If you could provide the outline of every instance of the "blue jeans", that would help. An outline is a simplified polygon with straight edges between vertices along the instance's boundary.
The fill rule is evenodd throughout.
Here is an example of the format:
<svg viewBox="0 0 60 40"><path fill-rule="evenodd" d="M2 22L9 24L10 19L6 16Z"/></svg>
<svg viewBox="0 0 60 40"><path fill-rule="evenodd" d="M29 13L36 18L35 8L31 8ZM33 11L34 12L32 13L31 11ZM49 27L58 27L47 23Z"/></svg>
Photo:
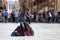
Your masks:
<svg viewBox="0 0 60 40"><path fill-rule="evenodd" d="M20 17L20 21L19 19L20 22L24 22L24 17Z"/></svg>

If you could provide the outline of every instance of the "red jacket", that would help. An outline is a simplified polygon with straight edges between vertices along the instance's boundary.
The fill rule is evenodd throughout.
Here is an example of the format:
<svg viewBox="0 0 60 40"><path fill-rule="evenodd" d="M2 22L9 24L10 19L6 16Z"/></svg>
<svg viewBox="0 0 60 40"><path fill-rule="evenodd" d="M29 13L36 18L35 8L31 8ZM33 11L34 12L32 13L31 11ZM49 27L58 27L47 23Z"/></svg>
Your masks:
<svg viewBox="0 0 60 40"><path fill-rule="evenodd" d="M24 13L20 13L20 16L24 16Z"/></svg>

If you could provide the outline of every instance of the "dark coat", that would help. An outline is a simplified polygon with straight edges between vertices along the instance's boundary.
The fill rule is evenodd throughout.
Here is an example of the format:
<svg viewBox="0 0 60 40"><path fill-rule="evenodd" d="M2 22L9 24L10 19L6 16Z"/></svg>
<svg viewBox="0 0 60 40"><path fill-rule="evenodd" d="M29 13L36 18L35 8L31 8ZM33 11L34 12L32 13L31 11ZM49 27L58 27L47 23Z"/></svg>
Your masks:
<svg viewBox="0 0 60 40"><path fill-rule="evenodd" d="M17 30L20 35L18 36L25 36L24 33L24 28L22 26L18 26L15 30L16 32Z"/></svg>

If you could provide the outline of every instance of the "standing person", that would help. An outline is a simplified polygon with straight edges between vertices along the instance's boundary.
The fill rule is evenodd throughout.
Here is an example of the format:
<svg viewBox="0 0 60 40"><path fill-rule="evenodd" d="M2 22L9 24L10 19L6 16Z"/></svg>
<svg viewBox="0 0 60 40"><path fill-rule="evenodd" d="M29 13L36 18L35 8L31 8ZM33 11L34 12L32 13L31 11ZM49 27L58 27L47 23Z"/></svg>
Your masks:
<svg viewBox="0 0 60 40"><path fill-rule="evenodd" d="M20 22L24 22L25 21L24 14L26 13L20 12L19 17L20 19L19 20Z"/></svg>
<svg viewBox="0 0 60 40"><path fill-rule="evenodd" d="M34 12L34 23L36 20L36 12Z"/></svg>
<svg viewBox="0 0 60 40"><path fill-rule="evenodd" d="M30 15L33 16L31 18L31 22L34 22L34 14Z"/></svg>
<svg viewBox="0 0 60 40"><path fill-rule="evenodd" d="M45 16L46 16L45 19L46 22L48 22L48 11Z"/></svg>
<svg viewBox="0 0 60 40"><path fill-rule="evenodd" d="M52 22L54 22L55 17L53 11L52 14Z"/></svg>
<svg viewBox="0 0 60 40"><path fill-rule="evenodd" d="M58 15L57 11L55 14L54 12L54 22L57 22L57 13Z"/></svg>
<svg viewBox="0 0 60 40"><path fill-rule="evenodd" d="M43 16L41 12L38 17L39 22L43 22L42 21Z"/></svg>
<svg viewBox="0 0 60 40"><path fill-rule="evenodd" d="M31 23L30 22L30 20L28 12L26 16L27 18L27 22Z"/></svg>
<svg viewBox="0 0 60 40"><path fill-rule="evenodd" d="M10 22L10 14L8 14L8 22Z"/></svg>
<svg viewBox="0 0 60 40"><path fill-rule="evenodd" d="M10 17L10 21L13 22L15 22L14 12L12 12Z"/></svg>
<svg viewBox="0 0 60 40"><path fill-rule="evenodd" d="M44 11L43 16L43 20L44 18L43 22L45 23L45 20L46 16L44 15L46 15Z"/></svg>
<svg viewBox="0 0 60 40"><path fill-rule="evenodd" d="M0 22L2 22L2 12L0 10Z"/></svg>
<svg viewBox="0 0 60 40"><path fill-rule="evenodd" d="M6 22L8 21L8 14L7 10L4 10L2 16L3 14L4 22Z"/></svg>
<svg viewBox="0 0 60 40"><path fill-rule="evenodd" d="M44 22L48 22L48 12L44 12L43 14Z"/></svg>
<svg viewBox="0 0 60 40"><path fill-rule="evenodd" d="M14 15L15 19L15 22L18 22L19 12L17 9L14 14L16 15Z"/></svg>
<svg viewBox="0 0 60 40"><path fill-rule="evenodd" d="M52 16L51 12L48 12L48 22L52 22Z"/></svg>
<svg viewBox="0 0 60 40"><path fill-rule="evenodd" d="M27 15L27 20L29 23L30 25L31 21L32 15L31 13L27 13L26 17Z"/></svg>
<svg viewBox="0 0 60 40"><path fill-rule="evenodd" d="M58 13L57 16L57 22L60 23L60 12L56 12Z"/></svg>

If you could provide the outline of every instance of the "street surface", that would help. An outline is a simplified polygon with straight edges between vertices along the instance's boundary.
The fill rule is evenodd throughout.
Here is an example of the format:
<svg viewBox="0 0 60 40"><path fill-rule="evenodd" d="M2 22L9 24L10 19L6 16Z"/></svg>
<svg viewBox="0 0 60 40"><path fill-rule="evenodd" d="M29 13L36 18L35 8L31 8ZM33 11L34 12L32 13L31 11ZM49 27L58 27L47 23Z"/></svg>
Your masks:
<svg viewBox="0 0 60 40"><path fill-rule="evenodd" d="M45 23L31 23L30 25L34 31L34 36L26 36L22 37L24 36L16 37L11 37L11 33L15 30L18 25L19 27L19 23L0 23L0 40L60 40L60 24L56 23L50 23L52 24L48 23L49 24Z"/></svg>

